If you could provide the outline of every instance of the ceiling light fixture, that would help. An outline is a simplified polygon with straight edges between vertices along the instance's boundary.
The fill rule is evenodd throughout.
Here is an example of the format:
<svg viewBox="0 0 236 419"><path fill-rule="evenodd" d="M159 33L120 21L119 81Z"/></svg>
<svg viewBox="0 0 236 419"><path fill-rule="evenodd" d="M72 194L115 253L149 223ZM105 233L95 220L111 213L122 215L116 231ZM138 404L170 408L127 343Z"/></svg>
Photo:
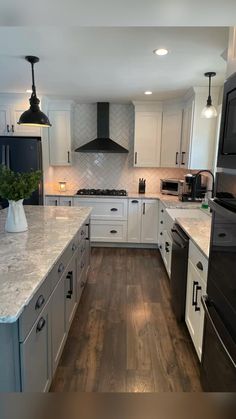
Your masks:
<svg viewBox="0 0 236 419"><path fill-rule="evenodd" d="M206 106L204 108L202 111L201 116L202 118L206 118L208 119L217 117L217 111L215 107L215 106L212 105L211 90L211 78L217 75L216 74L215 72L206 72L204 75L209 78L209 92Z"/></svg>
<svg viewBox="0 0 236 419"><path fill-rule="evenodd" d="M169 51L165 48L158 48L160 49L156 49L152 52L155 54L159 56L163 56L168 54Z"/></svg>
<svg viewBox="0 0 236 419"><path fill-rule="evenodd" d="M145 91L144 94L147 95L152 95L152 91Z"/></svg>
<svg viewBox="0 0 236 419"><path fill-rule="evenodd" d="M20 125L33 126L45 127L49 127L52 125L51 124L47 116L41 111L39 106L40 100L37 98L36 91L34 75L34 64L38 62L39 62L39 58L34 56L26 56L25 59L31 64L32 76L32 92L31 96L29 100L30 104L30 108L26 111L20 116L18 124Z"/></svg>

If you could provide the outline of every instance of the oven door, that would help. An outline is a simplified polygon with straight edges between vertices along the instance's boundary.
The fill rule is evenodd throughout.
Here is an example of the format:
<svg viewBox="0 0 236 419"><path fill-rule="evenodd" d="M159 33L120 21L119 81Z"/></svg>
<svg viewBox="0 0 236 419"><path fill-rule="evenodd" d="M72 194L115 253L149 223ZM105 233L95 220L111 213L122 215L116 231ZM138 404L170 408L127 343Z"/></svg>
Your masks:
<svg viewBox="0 0 236 419"><path fill-rule="evenodd" d="M206 297L202 297L202 302L205 312L205 320L201 367L201 382L205 391L224 392L236 392L236 345L223 322L219 316L213 304Z"/></svg>

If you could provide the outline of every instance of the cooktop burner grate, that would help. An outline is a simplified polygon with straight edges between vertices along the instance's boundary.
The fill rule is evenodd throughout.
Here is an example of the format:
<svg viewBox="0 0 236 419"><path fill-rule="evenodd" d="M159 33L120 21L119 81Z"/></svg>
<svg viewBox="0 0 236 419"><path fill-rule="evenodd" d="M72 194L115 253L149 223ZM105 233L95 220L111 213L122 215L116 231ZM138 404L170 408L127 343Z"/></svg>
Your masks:
<svg viewBox="0 0 236 419"><path fill-rule="evenodd" d="M90 189L82 188L84 189L79 189L76 194L77 195L90 195L101 196L99 195L108 196L127 196L127 191L123 189L118 190L114 189Z"/></svg>

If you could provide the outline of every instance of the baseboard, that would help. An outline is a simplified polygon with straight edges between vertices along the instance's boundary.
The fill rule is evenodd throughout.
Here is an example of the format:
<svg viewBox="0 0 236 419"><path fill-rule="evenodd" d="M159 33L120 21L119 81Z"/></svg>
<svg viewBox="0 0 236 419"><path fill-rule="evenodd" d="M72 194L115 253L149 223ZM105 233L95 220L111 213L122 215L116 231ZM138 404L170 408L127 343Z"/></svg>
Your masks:
<svg viewBox="0 0 236 419"><path fill-rule="evenodd" d="M101 242L91 242L91 247L106 247L121 248L125 248L150 249L154 249L158 250L158 244L149 244L131 243L119 243Z"/></svg>

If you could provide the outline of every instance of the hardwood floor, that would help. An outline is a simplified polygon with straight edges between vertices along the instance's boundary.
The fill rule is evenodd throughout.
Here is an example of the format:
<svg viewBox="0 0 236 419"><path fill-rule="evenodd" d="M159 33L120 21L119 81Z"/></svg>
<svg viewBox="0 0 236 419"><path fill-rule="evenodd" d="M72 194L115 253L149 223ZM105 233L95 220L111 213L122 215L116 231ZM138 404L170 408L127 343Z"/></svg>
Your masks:
<svg viewBox="0 0 236 419"><path fill-rule="evenodd" d="M199 379L199 366L189 337L184 325L179 325L176 321L171 309L168 279L162 264L160 256L156 250L105 248L92 248L92 263L90 277L81 299L61 360L50 390L55 392L70 391L101 392L152 392L175 391L202 391Z"/></svg>

